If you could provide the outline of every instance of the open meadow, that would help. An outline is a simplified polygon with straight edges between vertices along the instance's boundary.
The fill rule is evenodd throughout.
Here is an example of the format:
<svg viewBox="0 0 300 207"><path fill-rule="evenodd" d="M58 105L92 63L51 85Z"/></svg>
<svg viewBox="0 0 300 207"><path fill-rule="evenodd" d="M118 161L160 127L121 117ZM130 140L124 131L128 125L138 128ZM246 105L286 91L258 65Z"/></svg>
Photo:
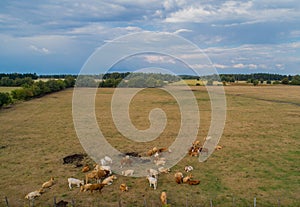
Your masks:
<svg viewBox="0 0 300 207"><path fill-rule="evenodd" d="M1 85L0 90L0 92L4 92L2 93L7 92L11 92L11 91L16 89L20 89L22 87L2 87Z"/></svg>
<svg viewBox="0 0 300 207"><path fill-rule="evenodd" d="M275 86L226 86L227 114L225 129L219 144L224 148L214 152L205 162L200 163L196 157L187 156L171 169L171 174L159 174L157 191L150 187L146 178L130 178L119 175L112 185L104 187L101 193L80 192L79 188L69 189L67 178L72 177L84 179L85 175L81 171L81 167L78 168L71 164L63 164L63 157L77 153L85 153L76 135L72 117L72 100L73 90L69 89L17 104L9 108L0 110L0 206L6 206L4 198L8 198L10 206L29 206L28 200L23 197L28 193L41 188L42 183L54 176L55 184L33 202L35 206L53 206L53 197L57 200L75 201L76 206L119 206L119 202L124 206L160 206L159 198L162 191L167 191L168 201L172 206L210 206L210 199L214 206L252 206L254 197L258 206L288 206L293 207L300 206L300 87L277 85ZM117 131L112 120L110 102L115 89L109 88L100 88L97 93L95 110L99 126L107 140L110 144L122 152L136 152L144 156L148 150L155 146L160 147L168 147L176 137L180 126L180 111L175 99L163 90L152 88L143 90L135 96L130 105L130 116L134 125L139 129L145 129L149 127L148 115L150 110L154 108L162 108L167 115L168 122L164 131L157 140L146 143L136 143L125 138ZM201 123L197 139L202 142L209 130L211 110L209 97L204 86L192 87L199 105ZM195 168L192 172L195 179L201 180L200 185L177 184L174 179L174 172L179 171L184 172L185 165L191 165ZM126 183L129 188L129 192L122 192L118 189L121 183ZM93 160L87 158L82 162L89 164L92 168Z"/></svg>

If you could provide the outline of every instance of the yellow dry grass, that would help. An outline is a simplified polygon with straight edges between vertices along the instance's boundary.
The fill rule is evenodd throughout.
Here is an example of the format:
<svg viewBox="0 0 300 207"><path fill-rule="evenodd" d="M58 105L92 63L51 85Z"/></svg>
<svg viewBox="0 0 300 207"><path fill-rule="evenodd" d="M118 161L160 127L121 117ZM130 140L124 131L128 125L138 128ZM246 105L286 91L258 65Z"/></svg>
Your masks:
<svg viewBox="0 0 300 207"><path fill-rule="evenodd" d="M68 155L76 153L84 153L74 129L72 118L72 89L67 90L29 101L17 104L11 108L0 111L0 177L0 198L7 196L11 206L28 206L28 202L23 198L27 193L39 189L44 181L48 181L52 175L55 179L56 184L35 201L35 206L51 206L53 202L53 197L69 201L75 199L77 206L118 206L118 200L121 199L123 206L143 206L145 198L148 205L158 206L161 191L167 191L169 203L173 206L185 206L187 199L189 206L208 205L211 198L217 206L232 206L232 196L237 206L249 206L256 196L259 206L275 206L279 198L282 206L297 206L300 202L299 148L300 142L300 91L298 86L281 86L247 87L229 86L225 87L227 100L227 116L225 130L220 142L224 149L215 152L206 162L200 164L195 157L186 157L172 168L172 173L160 176L157 190L150 189L145 178L127 178L119 176L113 185L105 187L100 195L97 191L92 196L89 192L80 193L78 188L68 190L67 177L74 177L83 179L84 175L79 168L69 165L62 165L62 158ZM110 107L110 102L114 89L107 89L103 88L98 90L96 102L96 111L98 123L105 136L110 143L121 151L136 151L141 153L154 145L164 145L173 141L177 134L180 124L180 116L178 106L173 98L165 92L159 89L146 89L136 95L131 103L130 114L133 123L137 128L144 129L149 126L148 113L153 108L162 108L168 116L168 123L165 130L160 136L158 140L146 144L134 143L123 137L116 129L111 118ZM201 123L197 139L201 140L206 136L210 122L210 103L205 87L192 87L200 107ZM194 178L202 180L199 186L177 185L174 180L173 171L182 170L187 163L195 168L193 172ZM124 193L119 192L120 183L126 183L129 187L129 191ZM93 160L87 159L88 164L93 164ZM4 201L1 199L0 206L5 206Z"/></svg>

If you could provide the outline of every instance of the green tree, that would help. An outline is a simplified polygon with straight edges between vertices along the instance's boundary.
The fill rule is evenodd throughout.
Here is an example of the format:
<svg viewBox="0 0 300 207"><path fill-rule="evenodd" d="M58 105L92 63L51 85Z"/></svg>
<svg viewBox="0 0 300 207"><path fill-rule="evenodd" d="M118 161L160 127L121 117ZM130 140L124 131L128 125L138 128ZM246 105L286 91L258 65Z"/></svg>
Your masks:
<svg viewBox="0 0 300 207"><path fill-rule="evenodd" d="M254 81L253 79L253 85L256 86L260 83L259 82L256 78Z"/></svg>
<svg viewBox="0 0 300 207"><path fill-rule="evenodd" d="M13 99L20 100L28 100L34 96L33 91L29 88L20 88L22 89L18 89L11 91L11 92Z"/></svg>
<svg viewBox="0 0 300 207"><path fill-rule="evenodd" d="M42 81L37 81L39 82L35 82L35 84L39 89L40 87L41 94L39 95L43 95L51 92L50 88L47 86L46 82Z"/></svg>
<svg viewBox="0 0 300 207"><path fill-rule="evenodd" d="M153 88L157 86L157 80L155 78L151 77L149 77L148 79L147 77L146 83L145 81L146 87Z"/></svg>
<svg viewBox="0 0 300 207"><path fill-rule="evenodd" d="M46 86L50 89L50 92L55 92L60 90L60 87L58 83L54 80L49 80L46 82Z"/></svg>
<svg viewBox="0 0 300 207"><path fill-rule="evenodd" d="M145 80L142 76L137 76L130 78L127 83L128 87L130 87L134 88L134 87L138 88L142 88L146 87Z"/></svg>
<svg viewBox="0 0 300 207"><path fill-rule="evenodd" d="M76 82L76 87L97 87L97 84L94 78L90 76L86 75L81 75L77 77Z"/></svg>
<svg viewBox="0 0 300 207"><path fill-rule="evenodd" d="M296 75L292 78L291 83L293 85L300 85L300 75Z"/></svg>
<svg viewBox="0 0 300 207"><path fill-rule="evenodd" d="M34 82L31 77L26 77L22 79L21 80L21 85L33 85Z"/></svg>
<svg viewBox="0 0 300 207"><path fill-rule="evenodd" d="M64 81L60 79L58 80L56 80L56 84L58 85L60 91L61 90L62 90L66 88L66 85Z"/></svg>
<svg viewBox="0 0 300 207"><path fill-rule="evenodd" d="M156 81L156 86L154 87L163 87L165 84L163 80L160 79Z"/></svg>
<svg viewBox="0 0 300 207"><path fill-rule="evenodd" d="M289 84L289 80L286 76L286 78L283 78L281 81L282 84Z"/></svg>
<svg viewBox="0 0 300 207"><path fill-rule="evenodd" d="M13 86L14 82L13 80L8 77L2 77L0 81L0 85L3 86Z"/></svg>
<svg viewBox="0 0 300 207"><path fill-rule="evenodd" d="M74 87L76 81L74 77L72 76L66 76L64 80L65 84L66 89L67 88Z"/></svg>
<svg viewBox="0 0 300 207"><path fill-rule="evenodd" d="M0 92L0 107L5 106L3 105L7 105L11 103L12 103L12 101L11 97L9 93L4 93Z"/></svg>

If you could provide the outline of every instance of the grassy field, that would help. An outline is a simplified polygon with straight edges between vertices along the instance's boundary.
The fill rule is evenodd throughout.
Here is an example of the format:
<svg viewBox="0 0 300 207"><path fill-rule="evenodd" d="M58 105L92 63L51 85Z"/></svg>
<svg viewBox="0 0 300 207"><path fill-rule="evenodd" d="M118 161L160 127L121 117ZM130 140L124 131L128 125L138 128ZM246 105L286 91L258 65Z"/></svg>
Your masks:
<svg viewBox="0 0 300 207"><path fill-rule="evenodd" d="M159 196L162 191L166 191L171 206L205 206L209 206L211 198L215 206L232 206L233 200L236 206L250 206L256 196L258 206L276 206L279 198L282 206L300 206L300 108L300 88L295 86L278 86L249 87L225 86L227 102L227 116L225 129L219 144L223 146L222 150L214 152L205 163L199 163L197 158L187 156L171 169L172 173L160 175L157 190L150 189L146 178L129 178L118 175L118 179L110 186L104 187L102 194L89 192L81 193L77 187L69 191L67 177L85 178L80 168L76 168L72 165L63 165L62 159L67 155L84 152L75 132L72 119L72 89L48 95L44 97L17 104L8 109L0 110L0 187L0 206L6 206L3 197L7 196L11 206L28 206L28 202L23 198L27 193L39 189L43 182L47 181L52 175L55 179L56 184L35 201L35 206L53 206L53 197L69 201L75 199L77 206L117 206L120 198L123 206L144 206L144 200L150 206L160 206ZM130 105L130 115L133 123L137 128L142 129L149 127L148 114L150 110L157 107L162 109L167 113L168 123L165 130L157 140L147 143L134 143L123 137L116 129L113 123L110 110L110 102L114 89L103 88L98 90L96 101L96 112L99 125L104 135L110 143L122 152L135 151L142 154L154 146L163 147L174 140L180 126L180 112L175 100L168 94L162 90L156 89L146 89L136 95ZM204 87L192 87L199 104L200 110L201 126L199 130L198 139L202 141L207 134L210 121L210 104L208 95ZM186 164L194 166L193 175L195 179L201 179L199 186L177 185L174 180L174 171L182 171ZM121 193L118 186L122 183L126 183L129 187L129 192ZM92 165L92 160L86 158L85 162Z"/></svg>
<svg viewBox="0 0 300 207"><path fill-rule="evenodd" d="M0 87L0 92L9 92L13 90L21 88L22 87Z"/></svg>

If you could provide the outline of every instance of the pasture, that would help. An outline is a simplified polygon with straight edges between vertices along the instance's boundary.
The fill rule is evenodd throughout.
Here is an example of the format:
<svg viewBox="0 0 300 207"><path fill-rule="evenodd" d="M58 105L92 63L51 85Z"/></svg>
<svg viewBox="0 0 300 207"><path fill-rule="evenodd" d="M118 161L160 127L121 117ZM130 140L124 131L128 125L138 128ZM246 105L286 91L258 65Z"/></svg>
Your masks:
<svg viewBox="0 0 300 207"><path fill-rule="evenodd" d="M206 162L199 163L197 158L187 156L171 169L171 174L163 174L159 176L157 190L150 188L146 178L130 178L117 175L118 179L111 185L103 188L102 193L79 192L79 188L69 189L67 179L69 177L84 179L84 173L73 165L63 165L63 157L77 153L85 153L76 135L72 118L72 89L66 90L22 103L18 103L11 108L0 110L0 199L0 206L5 206L4 197L7 196L11 206L28 206L28 201L23 198L27 193L39 189L43 183L53 176L56 184L35 201L35 206L53 206L53 199L55 195L57 200L76 201L76 206L117 206L120 199L123 206L144 206L144 200L150 206L160 206L159 196L162 191L167 191L168 201L172 206L210 206L210 198L215 206L232 206L233 202L238 206L250 206L256 196L258 206L276 206L280 198L280 206L300 206L300 88L296 86L279 86L246 87L230 86L225 87L227 103L227 114L226 123L223 135L219 144L224 148L214 152ZM130 105L130 116L134 125L139 129L145 129L149 127L148 115L150 110L157 107L163 109L167 115L168 121L166 128L157 140L147 143L136 143L125 138L117 131L112 119L110 109L110 103L114 90L110 88L100 88L97 93L95 110L99 126L110 144L123 152L135 151L143 155L154 146L163 147L170 145L177 135L180 124L180 112L175 100L163 90L153 88L144 90L136 95ZM199 105L201 123L197 139L202 142L208 131L211 113L210 102L205 86L192 87ZM179 171L183 172L184 165L191 165L195 168L192 172L195 179L201 179L200 185L192 186L185 184L177 184L174 180L174 172ZM129 188L129 192L120 192L119 187L121 183L126 183ZM88 158L84 161L92 167L93 161Z"/></svg>
<svg viewBox="0 0 300 207"><path fill-rule="evenodd" d="M16 89L20 89L22 87L2 87L1 85L0 90L0 92L11 92L11 91Z"/></svg>

